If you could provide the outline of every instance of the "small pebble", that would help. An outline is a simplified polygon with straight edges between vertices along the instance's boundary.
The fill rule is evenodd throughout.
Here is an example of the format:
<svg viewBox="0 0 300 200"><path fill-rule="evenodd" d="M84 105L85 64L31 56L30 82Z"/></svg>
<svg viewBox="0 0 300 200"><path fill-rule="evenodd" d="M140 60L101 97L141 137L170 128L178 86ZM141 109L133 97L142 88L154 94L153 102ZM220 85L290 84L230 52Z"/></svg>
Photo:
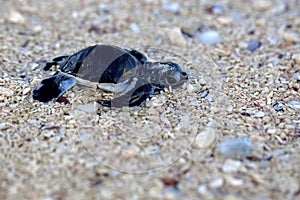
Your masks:
<svg viewBox="0 0 300 200"><path fill-rule="evenodd" d="M208 195L209 193L207 186L205 184L201 184L198 189L198 192L203 195Z"/></svg>
<svg viewBox="0 0 300 200"><path fill-rule="evenodd" d="M194 88L192 84L187 84L187 89L188 93L192 93Z"/></svg>
<svg viewBox="0 0 300 200"><path fill-rule="evenodd" d="M8 21L12 23L19 24L24 24L26 20L25 19L21 13L15 10L13 10L9 11L7 14L6 12L6 16L5 16Z"/></svg>
<svg viewBox="0 0 300 200"><path fill-rule="evenodd" d="M297 81L300 81L300 73L298 71L294 73L294 76Z"/></svg>
<svg viewBox="0 0 300 200"><path fill-rule="evenodd" d="M196 33L196 36L198 40L202 43L207 44L211 44L218 43L222 42L222 39L218 32L213 30L209 30L201 33Z"/></svg>
<svg viewBox="0 0 300 200"><path fill-rule="evenodd" d="M226 173L234 173L238 171L242 164L240 161L229 159L227 159L222 167L222 171Z"/></svg>
<svg viewBox="0 0 300 200"><path fill-rule="evenodd" d="M166 11L174 12L175 13L179 11L179 3L177 2L168 2L168 0L163 0L163 2L162 9Z"/></svg>
<svg viewBox="0 0 300 200"><path fill-rule="evenodd" d="M249 52L254 52L255 50L261 46L261 42L255 39L251 40L248 42L247 50L251 51Z"/></svg>
<svg viewBox="0 0 300 200"><path fill-rule="evenodd" d="M242 159L247 157L250 156L252 149L252 141L247 138L235 138L237 139L227 140L218 144L217 147L216 151L223 155L223 156L234 159Z"/></svg>
<svg viewBox="0 0 300 200"><path fill-rule="evenodd" d="M205 91L201 91L200 94L201 98L204 98L208 96L209 95L209 91L207 90L203 90Z"/></svg>
<svg viewBox="0 0 300 200"><path fill-rule="evenodd" d="M255 9L260 11L264 11L268 9L272 6L272 2L267 0L259 0L252 2L254 3L254 7Z"/></svg>
<svg viewBox="0 0 300 200"><path fill-rule="evenodd" d="M0 123L0 130L3 130L7 128L6 123Z"/></svg>
<svg viewBox="0 0 300 200"><path fill-rule="evenodd" d="M208 127L197 135L194 140L192 144L192 147L202 149L206 149L212 147L215 143L217 139L217 134L215 130L215 129Z"/></svg>
<svg viewBox="0 0 300 200"><path fill-rule="evenodd" d="M140 32L140 28L138 24L134 22L130 24L130 27L132 31L137 33Z"/></svg>
<svg viewBox="0 0 300 200"><path fill-rule="evenodd" d="M292 56L292 60L294 60L296 64L300 64L300 54L295 54Z"/></svg>
<svg viewBox="0 0 300 200"><path fill-rule="evenodd" d="M210 14L220 14L224 13L224 11L223 7L222 7L218 5L209 5L205 7L205 11Z"/></svg>
<svg viewBox="0 0 300 200"><path fill-rule="evenodd" d="M285 103L282 101L280 101L276 103L273 105L273 109L274 107L275 111L280 112L284 112L284 109L283 108L285 107Z"/></svg>
<svg viewBox="0 0 300 200"><path fill-rule="evenodd" d="M43 134L44 137L46 138L50 138L54 136L55 134L52 130L50 131L48 131Z"/></svg>
<svg viewBox="0 0 300 200"><path fill-rule="evenodd" d="M289 105L296 108L300 109L300 102L295 100L291 100L293 101L289 101L288 104Z"/></svg>
<svg viewBox="0 0 300 200"><path fill-rule="evenodd" d="M14 93L11 89L3 87L0 87L0 95L3 96L9 97L13 96L13 92Z"/></svg>
<svg viewBox="0 0 300 200"><path fill-rule="evenodd" d="M276 129L269 129L268 128L267 133L271 134L275 134L276 133Z"/></svg>
<svg viewBox="0 0 300 200"><path fill-rule="evenodd" d="M185 38L181 31L182 30L178 27L174 27L176 28L173 28L169 30L168 30L164 33L167 37L167 38L171 44L176 45L180 47L185 47L186 43L187 43Z"/></svg>
<svg viewBox="0 0 300 200"><path fill-rule="evenodd" d="M235 177L226 177L226 183L227 183L232 186L235 187L239 187L243 185L244 184L243 180L234 178Z"/></svg>
<svg viewBox="0 0 300 200"><path fill-rule="evenodd" d="M255 115L255 117L260 118L264 117L265 115L265 113L261 111L257 112Z"/></svg>
<svg viewBox="0 0 300 200"><path fill-rule="evenodd" d="M224 179L222 178L218 178L213 180L209 183L209 187L212 188L218 188L222 187L224 183Z"/></svg>
<svg viewBox="0 0 300 200"><path fill-rule="evenodd" d="M109 14L110 12L110 8L111 10L110 6L103 4L102 4L98 6L97 12L100 14Z"/></svg>
<svg viewBox="0 0 300 200"><path fill-rule="evenodd" d="M233 19L230 17L219 17L217 20L217 21L219 24L228 26L228 25L232 24Z"/></svg>
<svg viewBox="0 0 300 200"><path fill-rule="evenodd" d="M94 103L92 102L87 104L81 105L79 105L78 108L79 109L88 113L96 113L99 107L100 106L96 104L98 103Z"/></svg>
<svg viewBox="0 0 300 200"><path fill-rule="evenodd" d="M25 88L22 92L23 96L24 95L28 94L31 90L31 88Z"/></svg>
<svg viewBox="0 0 300 200"><path fill-rule="evenodd" d="M250 134L250 139L255 142L263 142L264 140L264 138L258 135L254 134L252 134L251 136Z"/></svg>
<svg viewBox="0 0 300 200"><path fill-rule="evenodd" d="M293 42L291 43L296 42L294 43L299 42L300 42L300 38L299 34L298 34L294 32L283 32L282 34L281 32L281 37L284 41L289 42Z"/></svg>

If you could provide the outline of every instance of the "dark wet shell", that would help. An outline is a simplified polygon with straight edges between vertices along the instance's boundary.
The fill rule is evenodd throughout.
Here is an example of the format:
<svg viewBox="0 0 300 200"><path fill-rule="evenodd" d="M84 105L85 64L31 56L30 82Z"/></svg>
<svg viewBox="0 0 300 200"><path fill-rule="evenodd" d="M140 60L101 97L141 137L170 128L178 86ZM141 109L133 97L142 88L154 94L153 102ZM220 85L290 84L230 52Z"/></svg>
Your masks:
<svg viewBox="0 0 300 200"><path fill-rule="evenodd" d="M109 45L96 45L94 46L88 47L69 57L65 64L60 68L62 72L67 72L89 81L103 83L117 83L123 74L142 63L139 61L145 62L146 57L142 54L135 50L129 51L115 46Z"/></svg>

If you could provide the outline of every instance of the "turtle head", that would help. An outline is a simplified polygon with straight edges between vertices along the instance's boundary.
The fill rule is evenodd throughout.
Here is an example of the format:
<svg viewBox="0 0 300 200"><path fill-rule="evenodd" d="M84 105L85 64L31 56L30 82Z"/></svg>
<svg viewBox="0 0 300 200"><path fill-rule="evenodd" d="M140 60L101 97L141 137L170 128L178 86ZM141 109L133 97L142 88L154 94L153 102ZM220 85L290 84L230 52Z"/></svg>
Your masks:
<svg viewBox="0 0 300 200"><path fill-rule="evenodd" d="M164 70L163 68L162 72L163 73L161 79L163 79L162 82L164 82L164 86L168 86L175 87L182 85L184 82L188 80L188 76L186 72L184 72L178 64L170 62L167 62L163 63L159 63L164 66Z"/></svg>

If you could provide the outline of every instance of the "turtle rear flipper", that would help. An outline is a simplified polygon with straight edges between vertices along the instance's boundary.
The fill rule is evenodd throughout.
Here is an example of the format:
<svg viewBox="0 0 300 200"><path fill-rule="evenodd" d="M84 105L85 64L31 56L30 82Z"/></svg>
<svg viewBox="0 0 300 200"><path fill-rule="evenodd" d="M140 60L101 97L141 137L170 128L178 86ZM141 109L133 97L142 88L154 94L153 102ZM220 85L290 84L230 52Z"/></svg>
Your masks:
<svg viewBox="0 0 300 200"><path fill-rule="evenodd" d="M57 72L52 76L42 80L42 81L39 86L36 87L33 91L33 99L38 100L42 102L48 102L51 100L60 96L75 85L76 81L74 77L62 72Z"/></svg>

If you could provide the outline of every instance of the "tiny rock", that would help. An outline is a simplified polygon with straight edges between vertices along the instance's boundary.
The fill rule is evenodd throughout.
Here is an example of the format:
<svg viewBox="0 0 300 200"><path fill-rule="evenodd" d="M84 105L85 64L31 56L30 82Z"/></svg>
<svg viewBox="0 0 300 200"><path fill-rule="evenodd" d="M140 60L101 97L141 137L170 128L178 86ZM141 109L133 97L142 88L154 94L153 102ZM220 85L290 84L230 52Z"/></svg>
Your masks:
<svg viewBox="0 0 300 200"><path fill-rule="evenodd" d="M203 184L199 186L198 191L200 194L205 195L209 194L209 192L207 186L204 184Z"/></svg>
<svg viewBox="0 0 300 200"><path fill-rule="evenodd" d="M292 57L292 59L295 63L300 65L300 54L294 54Z"/></svg>
<svg viewBox="0 0 300 200"><path fill-rule="evenodd" d="M15 10L12 10L8 12L5 17L9 22L19 24L24 24L26 20L25 19L21 13Z"/></svg>
<svg viewBox="0 0 300 200"><path fill-rule="evenodd" d="M261 111L257 112L255 115L255 117L260 118L264 117L265 115L265 113Z"/></svg>
<svg viewBox="0 0 300 200"><path fill-rule="evenodd" d="M3 130L7 128L6 123L0 123L0 130Z"/></svg>
<svg viewBox="0 0 300 200"><path fill-rule="evenodd" d="M269 129L268 128L267 133L271 134L275 134L276 133L276 129Z"/></svg>
<svg viewBox="0 0 300 200"><path fill-rule="evenodd" d="M179 3L177 2L170 2L167 0L163 0L163 2L162 9L166 11L173 12L178 12L179 10Z"/></svg>
<svg viewBox="0 0 300 200"><path fill-rule="evenodd" d="M268 9L272 6L272 2L267 0L256 0L258 1L254 1L254 7L255 9L260 11L264 11Z"/></svg>
<svg viewBox="0 0 300 200"><path fill-rule="evenodd" d="M222 25L226 26L231 25L233 20L232 19L231 17L219 17L218 19L217 17L217 22Z"/></svg>
<svg viewBox="0 0 300 200"><path fill-rule="evenodd" d="M300 72L296 71L298 72L294 72L294 78L298 81L300 81Z"/></svg>
<svg viewBox="0 0 300 200"><path fill-rule="evenodd" d="M288 104L288 105L297 109L300 109L300 102L295 100L291 100L293 101L289 101Z"/></svg>
<svg viewBox="0 0 300 200"><path fill-rule="evenodd" d="M261 42L255 39L251 40L250 40L248 44L247 49L248 51L253 52L258 48L261 46Z"/></svg>
<svg viewBox="0 0 300 200"><path fill-rule="evenodd" d="M230 50L226 49L215 49L214 51L220 56L230 56L232 52Z"/></svg>
<svg viewBox="0 0 300 200"><path fill-rule="evenodd" d="M192 84L187 84L187 89L188 93L192 93L194 88Z"/></svg>
<svg viewBox="0 0 300 200"><path fill-rule="evenodd" d="M263 142L264 140L264 138L258 135L254 134L253 133L250 137L251 140L255 142Z"/></svg>
<svg viewBox="0 0 300 200"><path fill-rule="evenodd" d="M54 136L56 134L52 131L48 131L44 133L43 132L43 136L46 138L49 138Z"/></svg>
<svg viewBox="0 0 300 200"><path fill-rule="evenodd" d="M30 93L31 89L32 88L25 88L24 90L23 88L22 94L25 95L29 93Z"/></svg>
<svg viewBox="0 0 300 200"><path fill-rule="evenodd" d="M174 28L170 30L165 33L167 36L169 41L174 45L176 45L180 47L185 47L186 43L186 39L185 39L183 34L182 33L180 28L179 27L175 27L177 28Z"/></svg>
<svg viewBox="0 0 300 200"><path fill-rule="evenodd" d="M99 107L98 105L92 102L87 104L81 105L79 105L78 108L79 109L88 113L96 113Z"/></svg>
<svg viewBox="0 0 300 200"><path fill-rule="evenodd" d="M40 33L42 30L42 26L38 25L37 25L33 27L33 32L38 33Z"/></svg>
<svg viewBox="0 0 300 200"><path fill-rule="evenodd" d="M222 155L228 158L237 159L242 159L247 157L251 155L252 147L252 141L247 138L236 138L238 139L228 140L224 141L218 144L217 147L216 151Z"/></svg>
<svg viewBox="0 0 300 200"><path fill-rule="evenodd" d="M200 92L200 96L201 98L205 98L209 95L209 91L207 90L202 91Z"/></svg>
<svg viewBox="0 0 300 200"><path fill-rule="evenodd" d="M273 105L273 109L274 108L276 112L284 112L285 103L282 101L280 101L278 102Z"/></svg>
<svg viewBox="0 0 300 200"><path fill-rule="evenodd" d="M224 179L222 178L218 178L213 180L209 183L209 187L212 188L218 188L222 187L224 183Z"/></svg>
<svg viewBox="0 0 300 200"><path fill-rule="evenodd" d="M281 32L281 37L284 41L289 42L298 42L300 41L300 37L299 34L298 34L294 32L283 32L282 34Z"/></svg>
<svg viewBox="0 0 300 200"><path fill-rule="evenodd" d="M207 44L211 44L218 43L222 42L222 39L218 32L214 30L210 30L200 33L196 33L196 36L198 40L202 43Z"/></svg>
<svg viewBox="0 0 300 200"><path fill-rule="evenodd" d="M13 92L14 93L11 89L3 87L0 87L0 95L3 96L9 97L13 96Z"/></svg>
<svg viewBox="0 0 300 200"><path fill-rule="evenodd" d="M138 24L133 22L133 23L130 24L130 26L131 30L137 33L140 32L140 28Z"/></svg>
<svg viewBox="0 0 300 200"><path fill-rule="evenodd" d="M240 167L241 167L242 163L240 161L229 159L227 159L222 167L222 171L226 173L233 173L237 172Z"/></svg>
<svg viewBox="0 0 300 200"><path fill-rule="evenodd" d="M228 176L227 178L226 176L226 183L227 183L231 186L235 187L239 187L243 185L243 183L244 185L243 180L239 179L237 179L233 177Z"/></svg>
<svg viewBox="0 0 300 200"><path fill-rule="evenodd" d="M225 12L224 8L219 5L208 5L205 7L205 11L210 14L223 14Z"/></svg>
<svg viewBox="0 0 300 200"><path fill-rule="evenodd" d="M217 134L215 130L215 129L209 127L207 128L206 128L196 136L192 144L192 147L202 149L206 149L212 147L215 143L217 139Z"/></svg>

